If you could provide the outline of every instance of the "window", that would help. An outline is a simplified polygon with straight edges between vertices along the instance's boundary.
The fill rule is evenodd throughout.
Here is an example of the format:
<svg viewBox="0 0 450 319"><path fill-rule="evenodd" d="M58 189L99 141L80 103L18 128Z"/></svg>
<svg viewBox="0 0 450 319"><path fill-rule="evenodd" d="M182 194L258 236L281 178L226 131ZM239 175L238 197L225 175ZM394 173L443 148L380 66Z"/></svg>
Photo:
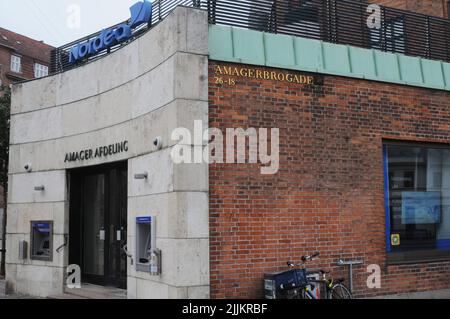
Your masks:
<svg viewBox="0 0 450 319"><path fill-rule="evenodd" d="M43 77L48 75L48 66L42 65L38 63L35 63L34 66L34 74L35 78L38 78Z"/></svg>
<svg viewBox="0 0 450 319"><path fill-rule="evenodd" d="M286 17L286 23L294 23L300 21L308 21L318 23L318 17L319 11L317 7L312 0L288 0L288 13Z"/></svg>
<svg viewBox="0 0 450 319"><path fill-rule="evenodd" d="M450 257L450 147L444 148L440 147L395 143L385 143L384 148L386 228L386 238L387 252L396 255L392 260L397 262L425 260Z"/></svg>
<svg viewBox="0 0 450 319"><path fill-rule="evenodd" d="M372 48L381 50L389 52L405 53L406 49L405 47L404 24L404 17L397 17L388 20L384 24L380 29L370 29L371 34L371 40Z"/></svg>
<svg viewBox="0 0 450 319"><path fill-rule="evenodd" d="M21 73L21 58L20 56L12 55L11 58L11 70L12 72Z"/></svg>
<svg viewBox="0 0 450 319"><path fill-rule="evenodd" d="M287 12L279 15L276 13L277 8L273 8L272 14L279 20L275 22L277 32L293 34L293 33L300 36L305 36L313 38L320 38L319 9L313 0L289 0L288 3Z"/></svg>

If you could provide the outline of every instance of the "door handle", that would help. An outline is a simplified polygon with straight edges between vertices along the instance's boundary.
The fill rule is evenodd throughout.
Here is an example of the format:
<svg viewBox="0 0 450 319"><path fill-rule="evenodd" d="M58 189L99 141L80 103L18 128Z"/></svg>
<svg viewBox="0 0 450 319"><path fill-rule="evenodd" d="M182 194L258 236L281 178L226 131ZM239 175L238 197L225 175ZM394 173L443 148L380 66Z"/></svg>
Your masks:
<svg viewBox="0 0 450 319"><path fill-rule="evenodd" d="M103 229L102 228L99 232L99 236L98 236L101 241L105 241L106 237L106 231Z"/></svg>
<svg viewBox="0 0 450 319"><path fill-rule="evenodd" d="M116 240L120 242L125 241L126 241L126 232L123 226L122 226L116 230Z"/></svg>

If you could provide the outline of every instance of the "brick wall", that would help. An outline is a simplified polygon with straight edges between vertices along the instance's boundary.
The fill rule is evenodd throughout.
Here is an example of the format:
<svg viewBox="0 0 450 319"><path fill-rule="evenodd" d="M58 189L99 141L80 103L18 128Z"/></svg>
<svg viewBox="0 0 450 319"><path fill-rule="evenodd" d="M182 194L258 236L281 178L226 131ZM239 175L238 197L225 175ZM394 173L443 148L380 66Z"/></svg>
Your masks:
<svg viewBox="0 0 450 319"><path fill-rule="evenodd" d="M45 65L49 65L48 64L35 59L28 56L22 56L21 63L22 73L12 73L10 74L15 75L21 78L30 79L34 79L34 66L35 62ZM3 76L2 80L4 85L7 85L14 81L6 74L12 70L10 70L11 62L11 58L12 50L5 49L0 46L0 63L2 66L2 70Z"/></svg>
<svg viewBox="0 0 450 319"><path fill-rule="evenodd" d="M355 289L357 297L445 288L450 288L450 262L414 264L388 267L385 262L385 219L383 182L382 139L396 139L450 143L450 93L446 92L325 75L323 86L312 87L269 80L238 78L236 86L216 84L215 69L218 62L211 61L209 68L209 106L210 126L221 128L276 127L280 129L280 170L278 174L265 176L260 174L260 165L240 164L210 164L210 179L211 292L213 298L263 297L263 273L284 270L287 259L297 261L300 256L318 250L322 256L311 265L331 269L334 276L347 276L347 271L335 265L339 258L365 259L365 266L356 268ZM375 291L366 289L366 267L370 264L380 264L383 274L382 289Z"/></svg>
<svg viewBox="0 0 450 319"><path fill-rule="evenodd" d="M400 9L424 14L434 16L440 17L447 18L447 10L446 6L447 0L370 0L369 2Z"/></svg>

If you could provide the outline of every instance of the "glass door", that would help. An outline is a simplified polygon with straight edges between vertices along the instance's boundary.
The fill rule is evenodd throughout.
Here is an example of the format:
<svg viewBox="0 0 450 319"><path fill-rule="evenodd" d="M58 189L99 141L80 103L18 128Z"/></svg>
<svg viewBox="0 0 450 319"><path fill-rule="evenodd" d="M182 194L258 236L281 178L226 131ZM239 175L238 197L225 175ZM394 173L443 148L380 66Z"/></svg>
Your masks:
<svg viewBox="0 0 450 319"><path fill-rule="evenodd" d="M69 260L70 264L79 264L82 271L82 281L89 283L126 289L127 267L127 257L123 249L127 240L127 162L75 170L70 173L70 221Z"/></svg>
<svg viewBox="0 0 450 319"><path fill-rule="evenodd" d="M105 274L105 266L107 263L105 249L107 240L106 239L107 232L105 228L105 203L105 174L95 174L84 176L83 199L83 265L82 270L87 280L103 285L103 277Z"/></svg>
<svg viewBox="0 0 450 319"><path fill-rule="evenodd" d="M127 257L123 249L127 242L127 169L116 168L111 170L108 173L109 185L109 191L107 200L109 209L107 220L108 235L109 239L108 244L108 257L107 282L112 285L118 287L126 287L127 267Z"/></svg>

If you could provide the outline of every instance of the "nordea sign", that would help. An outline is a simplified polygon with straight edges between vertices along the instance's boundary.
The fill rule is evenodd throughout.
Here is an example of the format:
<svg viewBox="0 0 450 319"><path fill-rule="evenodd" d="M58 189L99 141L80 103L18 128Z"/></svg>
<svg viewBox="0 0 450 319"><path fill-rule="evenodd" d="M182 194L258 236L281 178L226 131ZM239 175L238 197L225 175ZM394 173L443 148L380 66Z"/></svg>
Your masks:
<svg viewBox="0 0 450 319"><path fill-rule="evenodd" d="M70 63L74 63L84 58L95 55L115 45L126 41L132 37L132 29L133 29L145 23L151 22L152 14L152 5L149 1L145 0L142 2L135 3L130 9L131 13L131 18L129 23L124 23L113 29L106 29L102 31L100 35L86 42L77 44L70 50L69 61Z"/></svg>

